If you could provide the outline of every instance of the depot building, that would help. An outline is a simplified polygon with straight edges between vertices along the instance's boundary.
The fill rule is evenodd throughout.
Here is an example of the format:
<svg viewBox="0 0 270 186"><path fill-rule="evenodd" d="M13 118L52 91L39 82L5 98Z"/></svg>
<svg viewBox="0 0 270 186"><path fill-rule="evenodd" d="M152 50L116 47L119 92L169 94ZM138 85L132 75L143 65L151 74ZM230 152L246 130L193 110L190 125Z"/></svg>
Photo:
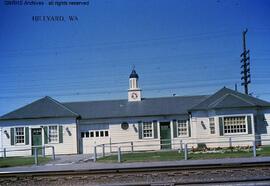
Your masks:
<svg viewBox="0 0 270 186"><path fill-rule="evenodd" d="M269 139L270 129L270 103L266 101L223 87L212 95L182 96L178 96L154 98L144 98L138 83L139 77L134 68L129 77L128 99L96 101L68 102L60 102L52 98L47 96L15 110L0 117L0 151L4 148L13 150L25 148L30 148L34 146L54 146L56 154L68 154L89 153L93 153L93 147L100 144L110 144L126 142L133 142L135 147L139 144L138 150L157 150L165 148L175 149L179 148L179 141L186 143L196 143L212 141L211 146L222 146L221 142L229 138L242 140ZM19 156L32 154L30 151L14 151L9 153L9 156ZM244 141L236 145L245 145ZM261 143L270 143L266 141Z"/></svg>

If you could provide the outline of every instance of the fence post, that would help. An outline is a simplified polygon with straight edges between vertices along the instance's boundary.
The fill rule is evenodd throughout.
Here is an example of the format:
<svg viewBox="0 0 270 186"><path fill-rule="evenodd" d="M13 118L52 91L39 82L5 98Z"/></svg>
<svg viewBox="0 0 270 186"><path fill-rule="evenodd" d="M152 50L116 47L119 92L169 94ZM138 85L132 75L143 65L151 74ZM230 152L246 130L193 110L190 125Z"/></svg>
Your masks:
<svg viewBox="0 0 270 186"><path fill-rule="evenodd" d="M232 139L233 138L229 137L229 147L232 151Z"/></svg>
<svg viewBox="0 0 270 186"><path fill-rule="evenodd" d="M97 155L96 146L94 146L94 155L93 160L95 163L97 159Z"/></svg>
<svg viewBox="0 0 270 186"><path fill-rule="evenodd" d="M121 163L121 147L118 147L118 163Z"/></svg>
<svg viewBox="0 0 270 186"><path fill-rule="evenodd" d="M6 158L6 148L2 149L4 150L3 157L4 158Z"/></svg>
<svg viewBox="0 0 270 186"><path fill-rule="evenodd" d="M44 159L45 157L45 146L42 146L42 155Z"/></svg>
<svg viewBox="0 0 270 186"><path fill-rule="evenodd" d="M110 139L110 153L112 153L112 145L111 136Z"/></svg>
<svg viewBox="0 0 270 186"><path fill-rule="evenodd" d="M185 156L185 160L188 160L188 148L186 143L184 146L185 148L184 147L185 154L184 152Z"/></svg>
<svg viewBox="0 0 270 186"><path fill-rule="evenodd" d="M133 142L131 142L131 152L135 151L134 150Z"/></svg>
<svg viewBox="0 0 270 186"><path fill-rule="evenodd" d="M56 147L52 146L52 159L55 160L55 148Z"/></svg>
<svg viewBox="0 0 270 186"><path fill-rule="evenodd" d="M253 141L253 157L256 157L256 141Z"/></svg>
<svg viewBox="0 0 270 186"><path fill-rule="evenodd" d="M105 157L105 144L102 144L102 157Z"/></svg>
<svg viewBox="0 0 270 186"><path fill-rule="evenodd" d="M34 155L35 161L35 165L38 165L38 151L37 147L34 147Z"/></svg>
<svg viewBox="0 0 270 186"><path fill-rule="evenodd" d="M181 139L180 141L180 152L184 151L183 150L183 146L182 148L183 143Z"/></svg>

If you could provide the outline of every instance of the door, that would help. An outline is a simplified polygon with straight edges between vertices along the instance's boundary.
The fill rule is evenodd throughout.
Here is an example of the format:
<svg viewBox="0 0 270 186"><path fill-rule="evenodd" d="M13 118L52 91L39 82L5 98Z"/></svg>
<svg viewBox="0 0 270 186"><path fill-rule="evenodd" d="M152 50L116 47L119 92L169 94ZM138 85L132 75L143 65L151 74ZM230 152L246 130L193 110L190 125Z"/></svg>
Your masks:
<svg viewBox="0 0 270 186"><path fill-rule="evenodd" d="M171 135L170 122L160 122L160 139L161 149L171 149Z"/></svg>
<svg viewBox="0 0 270 186"><path fill-rule="evenodd" d="M32 142L32 146L38 146L42 146L42 134L41 130L42 132L41 128L35 128L31 130ZM40 147L38 149L38 154L42 154L42 148ZM32 148L32 155L34 155L34 148Z"/></svg>

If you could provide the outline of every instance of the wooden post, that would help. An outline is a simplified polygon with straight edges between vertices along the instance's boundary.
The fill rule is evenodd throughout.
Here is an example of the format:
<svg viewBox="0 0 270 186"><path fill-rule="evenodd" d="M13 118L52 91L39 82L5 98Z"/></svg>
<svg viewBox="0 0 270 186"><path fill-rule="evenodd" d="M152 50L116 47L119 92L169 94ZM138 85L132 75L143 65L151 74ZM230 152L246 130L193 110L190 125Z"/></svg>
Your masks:
<svg viewBox="0 0 270 186"><path fill-rule="evenodd" d="M53 145L52 148L52 159L55 160L55 149Z"/></svg>
<svg viewBox="0 0 270 186"><path fill-rule="evenodd" d="M105 144L102 144L102 157L105 157Z"/></svg>
<svg viewBox="0 0 270 186"><path fill-rule="evenodd" d="M34 147L34 155L35 161L35 165L38 165L38 148L36 147Z"/></svg>
<svg viewBox="0 0 270 186"><path fill-rule="evenodd" d="M97 155L96 146L94 146L94 155L93 160L95 163L97 159Z"/></svg>
<svg viewBox="0 0 270 186"><path fill-rule="evenodd" d="M45 158L45 146L42 146L42 157Z"/></svg>
<svg viewBox="0 0 270 186"><path fill-rule="evenodd" d="M133 142L131 142L131 152L135 151L134 150Z"/></svg>
<svg viewBox="0 0 270 186"><path fill-rule="evenodd" d="M121 147L118 147L118 163L121 163Z"/></svg>
<svg viewBox="0 0 270 186"><path fill-rule="evenodd" d="M256 157L256 141L253 141L253 157Z"/></svg>
<svg viewBox="0 0 270 186"><path fill-rule="evenodd" d="M4 158L6 158L6 148L2 149L4 150L3 157Z"/></svg>
<svg viewBox="0 0 270 186"><path fill-rule="evenodd" d="M233 138L229 137L229 147L232 151L232 139Z"/></svg>
<svg viewBox="0 0 270 186"><path fill-rule="evenodd" d="M112 153L112 147L111 136L110 139L110 153Z"/></svg>
<svg viewBox="0 0 270 186"><path fill-rule="evenodd" d="M184 147L185 154L184 152L185 156L185 160L188 160L188 148L186 143L184 146L185 148Z"/></svg>

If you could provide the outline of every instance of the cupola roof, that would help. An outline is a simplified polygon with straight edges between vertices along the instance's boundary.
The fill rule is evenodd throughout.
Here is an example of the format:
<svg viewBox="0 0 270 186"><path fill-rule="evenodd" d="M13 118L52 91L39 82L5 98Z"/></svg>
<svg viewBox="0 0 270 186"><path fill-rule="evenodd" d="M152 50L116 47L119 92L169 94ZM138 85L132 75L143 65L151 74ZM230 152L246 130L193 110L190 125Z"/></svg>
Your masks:
<svg viewBox="0 0 270 186"><path fill-rule="evenodd" d="M138 80L139 77L135 70L136 69L133 69L129 77L130 78L137 78Z"/></svg>

